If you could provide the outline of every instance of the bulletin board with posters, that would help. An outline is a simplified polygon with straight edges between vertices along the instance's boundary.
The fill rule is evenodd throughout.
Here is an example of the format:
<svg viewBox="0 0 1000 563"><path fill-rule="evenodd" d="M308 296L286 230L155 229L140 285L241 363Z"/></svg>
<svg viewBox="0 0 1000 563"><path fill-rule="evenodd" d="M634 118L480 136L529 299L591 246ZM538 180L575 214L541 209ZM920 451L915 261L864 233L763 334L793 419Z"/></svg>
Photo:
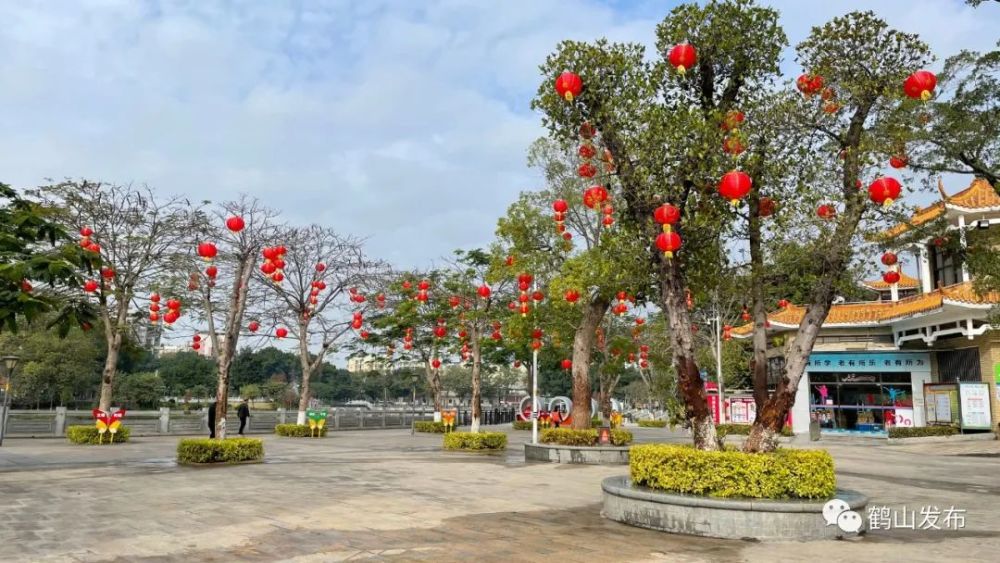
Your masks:
<svg viewBox="0 0 1000 563"><path fill-rule="evenodd" d="M963 382L958 385L958 393L960 405L960 425L963 430L991 430L991 403L988 383L970 382Z"/></svg>
<svg viewBox="0 0 1000 563"><path fill-rule="evenodd" d="M951 425L958 426L960 422L960 410L958 392L958 385L951 383L946 384L925 384L924 389L926 421L928 425Z"/></svg>

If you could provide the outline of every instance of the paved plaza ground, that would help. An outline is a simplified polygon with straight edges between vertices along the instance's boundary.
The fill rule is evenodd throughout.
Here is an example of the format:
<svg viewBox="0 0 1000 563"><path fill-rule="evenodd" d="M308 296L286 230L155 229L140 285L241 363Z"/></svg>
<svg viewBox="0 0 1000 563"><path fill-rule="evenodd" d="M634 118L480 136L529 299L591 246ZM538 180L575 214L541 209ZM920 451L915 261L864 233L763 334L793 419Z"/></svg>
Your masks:
<svg viewBox="0 0 1000 563"><path fill-rule="evenodd" d="M177 467L173 460L177 437L135 438L131 444L111 446L76 446L54 439L12 439L0 449L0 561L336 561L350 559L460 561L837 561L1000 561L1000 443L994 441L893 446L875 440L839 439L820 442L836 459L840 486L869 494L873 504L912 509L932 505L966 509L964 530L876 531L851 540L805 543L767 543L693 538L632 528L600 518L601 478L626 472L627 468L524 463L522 446L531 433L511 431L509 451L502 455L442 452L440 436L395 430L337 432L324 440L265 437L265 464L203 468ZM686 441L684 434L658 429L635 429L638 441Z"/></svg>

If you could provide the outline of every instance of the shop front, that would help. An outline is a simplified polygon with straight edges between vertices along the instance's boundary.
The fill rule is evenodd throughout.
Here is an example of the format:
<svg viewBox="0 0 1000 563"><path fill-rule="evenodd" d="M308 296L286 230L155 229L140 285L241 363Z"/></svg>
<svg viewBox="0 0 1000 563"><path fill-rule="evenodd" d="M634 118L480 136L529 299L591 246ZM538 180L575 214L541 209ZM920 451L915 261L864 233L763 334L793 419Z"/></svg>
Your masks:
<svg viewBox="0 0 1000 563"><path fill-rule="evenodd" d="M847 434L884 435L892 426L925 426L924 413L924 384L930 382L930 360L927 353L902 352L825 352L811 354L807 370L798 389L792 417L793 431L797 433L807 433L810 419L819 422L822 433Z"/></svg>

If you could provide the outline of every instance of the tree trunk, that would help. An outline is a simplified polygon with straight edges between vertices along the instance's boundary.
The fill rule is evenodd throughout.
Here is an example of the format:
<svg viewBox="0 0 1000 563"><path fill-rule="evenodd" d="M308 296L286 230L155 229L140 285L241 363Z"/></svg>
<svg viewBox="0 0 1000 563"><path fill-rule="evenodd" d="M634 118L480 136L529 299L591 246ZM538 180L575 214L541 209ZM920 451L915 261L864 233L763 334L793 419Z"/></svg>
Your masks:
<svg viewBox="0 0 1000 563"><path fill-rule="evenodd" d="M767 320L763 289L764 279L764 263L762 247L761 221L759 214L760 187L755 187L750 196L749 229L749 246L751 261L751 279L752 319L754 330L752 335L753 361L751 378L757 413L762 411L768 398L767 381L767 341L766 328Z"/></svg>
<svg viewBox="0 0 1000 563"><path fill-rule="evenodd" d="M612 411L611 398L611 391L607 389L602 385L599 395L600 410L602 415L603 421L610 421Z"/></svg>
<svg viewBox="0 0 1000 563"><path fill-rule="evenodd" d="M221 439L226 439L226 417L228 409L228 389L230 377L230 370L237 348L239 335L247 304L248 287L250 276L254 269L253 264L255 257L255 251L251 251L242 257L236 272L237 286L233 288L230 300L229 311L227 315L224 337L224 342L220 345L214 323L210 322L210 334L215 352L218 368L218 382L216 398L216 438Z"/></svg>
<svg viewBox="0 0 1000 563"><path fill-rule="evenodd" d="M308 320L301 320L299 327L299 347L301 370L302 371L301 378L299 403L296 423L300 425L306 425L306 412L309 408L310 394L311 363L309 357L307 336L308 324Z"/></svg>
<svg viewBox="0 0 1000 563"><path fill-rule="evenodd" d="M474 328L471 332L472 340L472 353L473 357L472 374L472 397L471 401L472 419L470 431L474 433L479 431L481 416L481 352L479 340L479 330Z"/></svg>
<svg viewBox="0 0 1000 563"><path fill-rule="evenodd" d="M425 378L432 396L436 420L441 411L443 406L442 399L442 388L440 376L437 370L433 369L430 358L424 361L425 373Z"/></svg>
<svg viewBox="0 0 1000 563"><path fill-rule="evenodd" d="M109 413L112 403L113 383L117 368L117 363L119 356L122 339L117 331L108 343L107 355L102 375L101 391L98 408Z"/></svg>
<svg viewBox="0 0 1000 563"><path fill-rule="evenodd" d="M687 309L685 286L679 266L674 259L662 258L660 270L661 302L666 313L669 327L673 360L676 373L678 392L685 405L686 410L685 414L692 430L694 446L702 450L715 450L719 448L713 418L708 406L703 382L695 359L690 316Z"/></svg>
<svg viewBox="0 0 1000 563"><path fill-rule="evenodd" d="M572 357L573 405L571 414L572 420L571 427L577 429L586 429L591 427L591 411L592 391L589 373L592 352L597 330L611 302L603 296L595 296L588 304L580 324L575 333L574 337Z"/></svg>

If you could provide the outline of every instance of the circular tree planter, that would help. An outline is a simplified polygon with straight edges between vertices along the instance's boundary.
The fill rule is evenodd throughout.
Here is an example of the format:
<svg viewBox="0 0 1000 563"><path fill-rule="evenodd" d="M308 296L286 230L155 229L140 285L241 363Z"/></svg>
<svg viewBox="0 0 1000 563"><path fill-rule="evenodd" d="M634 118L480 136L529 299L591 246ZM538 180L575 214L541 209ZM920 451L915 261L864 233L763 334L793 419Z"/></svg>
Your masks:
<svg viewBox="0 0 1000 563"><path fill-rule="evenodd" d="M848 535L836 525L827 525L822 510L827 501L800 500L730 499L668 493L633 485L627 476L614 476L603 479L603 517L629 525L673 533L731 539L782 540L812 540L833 539ZM835 498L844 500L850 509L860 514L863 520L868 498L854 491L838 490Z"/></svg>
<svg viewBox="0 0 1000 563"><path fill-rule="evenodd" d="M554 444L525 444L525 461L537 461L570 464L605 465L627 465L629 461L629 446L570 446Z"/></svg>

